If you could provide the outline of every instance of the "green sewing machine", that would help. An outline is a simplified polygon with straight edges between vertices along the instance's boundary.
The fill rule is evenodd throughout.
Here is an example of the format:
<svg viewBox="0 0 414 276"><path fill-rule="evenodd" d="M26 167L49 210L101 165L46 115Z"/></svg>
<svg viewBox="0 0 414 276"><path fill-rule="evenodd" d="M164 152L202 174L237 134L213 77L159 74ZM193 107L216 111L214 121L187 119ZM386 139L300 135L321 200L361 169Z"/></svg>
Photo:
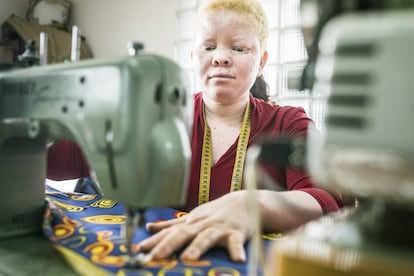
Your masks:
<svg viewBox="0 0 414 276"><path fill-rule="evenodd" d="M146 207L167 206L179 206L184 202L191 155L189 133L192 126L192 98L186 89L182 70L173 62L166 58L156 55L142 53L113 60L88 60L41 66L35 66L0 73L0 171L1 181L0 206L2 213L0 220L0 238L37 232L41 230L44 203L47 145L62 138L71 139L80 145L90 165L92 177L102 190L106 198L120 201L128 206L128 225L132 227L138 223L137 218ZM134 231L127 231L127 245L131 239L130 234Z"/></svg>

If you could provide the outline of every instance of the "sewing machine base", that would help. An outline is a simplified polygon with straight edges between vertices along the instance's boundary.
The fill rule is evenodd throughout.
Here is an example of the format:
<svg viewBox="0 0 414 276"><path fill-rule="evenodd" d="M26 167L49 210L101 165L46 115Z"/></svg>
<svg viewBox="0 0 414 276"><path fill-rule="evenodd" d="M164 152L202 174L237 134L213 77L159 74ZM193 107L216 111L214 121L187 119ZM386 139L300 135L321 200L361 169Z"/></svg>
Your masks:
<svg viewBox="0 0 414 276"><path fill-rule="evenodd" d="M42 228L45 199L45 192L44 183L46 171L46 163L45 144L41 140L25 138L14 138L8 140L1 145L0 150L0 174L1 178L0 205L2 212L0 219L0 238L7 238L21 235L41 232Z"/></svg>
<svg viewBox="0 0 414 276"><path fill-rule="evenodd" d="M414 269L413 259L414 255L412 248L403 247L399 244L391 244L395 237L389 237L382 241L372 236L367 235L364 225L364 216L372 213L372 209L358 210L363 212L356 212L352 209L338 214L333 214L311 222L300 228L285 239L275 242L270 249L266 271L266 275L275 275L279 276L298 275L363 276L374 276L378 275L393 276L406 276L413 275ZM409 222L410 218L406 219L393 227L403 229L405 224ZM406 233L403 238L410 239L410 233Z"/></svg>

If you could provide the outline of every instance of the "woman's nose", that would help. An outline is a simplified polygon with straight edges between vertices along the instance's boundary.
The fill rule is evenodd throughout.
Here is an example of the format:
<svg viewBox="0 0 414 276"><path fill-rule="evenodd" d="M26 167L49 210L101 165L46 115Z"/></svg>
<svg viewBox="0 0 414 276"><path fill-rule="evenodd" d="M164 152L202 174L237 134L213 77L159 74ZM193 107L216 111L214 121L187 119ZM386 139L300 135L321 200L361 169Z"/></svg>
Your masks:
<svg viewBox="0 0 414 276"><path fill-rule="evenodd" d="M216 65L230 65L231 63L231 61L230 52L223 49L216 49L216 50L213 57L213 64Z"/></svg>

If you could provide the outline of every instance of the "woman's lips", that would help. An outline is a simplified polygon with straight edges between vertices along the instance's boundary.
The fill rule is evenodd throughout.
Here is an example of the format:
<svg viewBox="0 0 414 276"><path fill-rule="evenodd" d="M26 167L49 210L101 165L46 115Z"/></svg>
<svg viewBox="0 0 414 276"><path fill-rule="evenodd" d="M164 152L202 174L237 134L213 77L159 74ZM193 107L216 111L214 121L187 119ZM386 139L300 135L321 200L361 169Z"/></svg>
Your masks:
<svg viewBox="0 0 414 276"><path fill-rule="evenodd" d="M229 73L219 72L217 73L209 74L208 77L209 79L216 78L233 78L235 77L231 74Z"/></svg>

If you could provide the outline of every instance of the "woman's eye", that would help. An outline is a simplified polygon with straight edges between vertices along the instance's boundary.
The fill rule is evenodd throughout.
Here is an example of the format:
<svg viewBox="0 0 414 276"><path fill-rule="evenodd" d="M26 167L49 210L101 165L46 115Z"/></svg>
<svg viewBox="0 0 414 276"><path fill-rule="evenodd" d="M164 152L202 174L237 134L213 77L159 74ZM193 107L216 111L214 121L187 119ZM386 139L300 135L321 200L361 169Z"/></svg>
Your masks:
<svg viewBox="0 0 414 276"><path fill-rule="evenodd" d="M241 47L233 47L233 50L238 52L242 52L245 51L245 48Z"/></svg>
<svg viewBox="0 0 414 276"><path fill-rule="evenodd" d="M216 49L215 48L215 46L206 46L205 45L204 50L209 51Z"/></svg>

